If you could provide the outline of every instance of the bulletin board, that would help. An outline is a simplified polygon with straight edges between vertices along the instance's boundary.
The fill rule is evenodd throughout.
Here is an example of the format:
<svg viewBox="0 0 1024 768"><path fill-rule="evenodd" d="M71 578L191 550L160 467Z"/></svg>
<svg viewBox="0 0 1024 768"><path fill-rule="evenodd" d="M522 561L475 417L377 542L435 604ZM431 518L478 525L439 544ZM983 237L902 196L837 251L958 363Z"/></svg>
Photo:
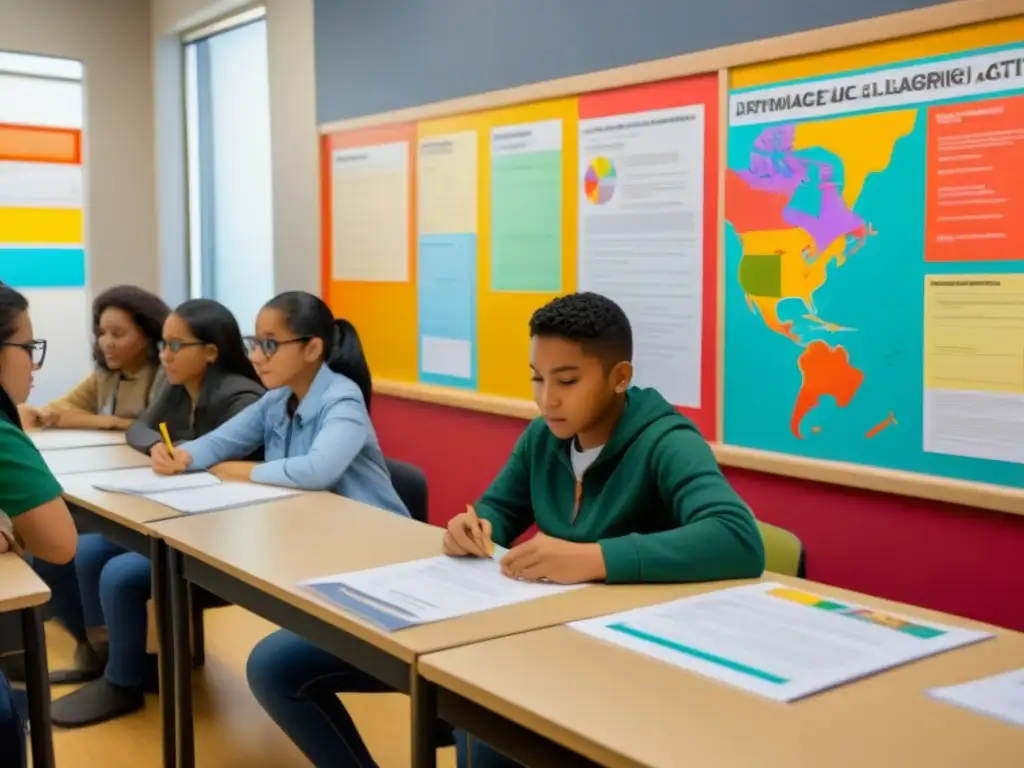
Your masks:
<svg viewBox="0 0 1024 768"><path fill-rule="evenodd" d="M323 126L323 290L334 311L354 322L364 340L377 389L384 394L532 419L527 322L535 309L559 294L590 289L617 299L634 324L637 383L656 387L698 424L724 465L1024 514L1024 234L1017 169L1024 163L1024 0L968 0L887 17Z"/></svg>

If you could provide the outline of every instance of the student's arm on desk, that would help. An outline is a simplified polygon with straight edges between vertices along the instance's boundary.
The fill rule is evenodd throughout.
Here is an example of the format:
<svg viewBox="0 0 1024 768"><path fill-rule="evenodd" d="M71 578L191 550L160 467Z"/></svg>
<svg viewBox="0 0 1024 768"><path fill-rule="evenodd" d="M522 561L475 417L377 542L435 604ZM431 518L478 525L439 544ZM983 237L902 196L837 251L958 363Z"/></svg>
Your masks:
<svg viewBox="0 0 1024 768"><path fill-rule="evenodd" d="M492 540L500 546L508 547L533 524L534 520L530 489L529 444L532 430L528 428L520 438L506 464L474 506L477 515L489 521L492 527Z"/></svg>
<svg viewBox="0 0 1024 768"><path fill-rule="evenodd" d="M353 460L365 444L369 430L369 416L362 402L354 397L343 397L329 407L309 450L305 455L268 461L253 467L251 474L251 481L264 484L299 488L310 491L329 490L335 487Z"/></svg>
<svg viewBox="0 0 1024 768"><path fill-rule="evenodd" d="M263 397L242 410L215 430L195 440L183 443L176 448L188 454L191 460L188 469L193 470L206 470L221 462L248 457L255 450L263 444L268 395Z"/></svg>
<svg viewBox="0 0 1024 768"><path fill-rule="evenodd" d="M77 542L77 531L62 496L62 488L47 467L37 449L23 433L5 430L0 435L0 508L12 521L14 532L30 553L46 561L61 564L70 562L74 558Z"/></svg>
<svg viewBox="0 0 1024 768"><path fill-rule="evenodd" d="M685 582L759 577L764 571L765 557L761 536L749 508L722 475L710 447L698 433L688 430L675 430L662 437L651 455L651 468L663 502L672 511L678 528L651 534L633 534L600 541L609 583L650 582Z"/></svg>

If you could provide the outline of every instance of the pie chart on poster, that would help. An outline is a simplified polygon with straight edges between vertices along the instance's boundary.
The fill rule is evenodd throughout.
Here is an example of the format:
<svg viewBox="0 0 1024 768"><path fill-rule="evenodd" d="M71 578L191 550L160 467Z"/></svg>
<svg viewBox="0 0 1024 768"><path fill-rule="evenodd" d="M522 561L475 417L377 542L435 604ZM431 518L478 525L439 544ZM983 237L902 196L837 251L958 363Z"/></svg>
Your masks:
<svg viewBox="0 0 1024 768"><path fill-rule="evenodd" d="M615 165L608 158L600 156L593 159L587 167L584 178L584 190L587 198L592 204L603 205L610 201L614 195L617 181Z"/></svg>

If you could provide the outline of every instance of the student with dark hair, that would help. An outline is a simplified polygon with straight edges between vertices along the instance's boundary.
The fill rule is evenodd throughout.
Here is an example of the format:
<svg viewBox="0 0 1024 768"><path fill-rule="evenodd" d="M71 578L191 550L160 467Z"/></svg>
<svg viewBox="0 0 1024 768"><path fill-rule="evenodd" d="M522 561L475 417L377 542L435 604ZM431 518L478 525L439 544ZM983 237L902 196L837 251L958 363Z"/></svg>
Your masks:
<svg viewBox="0 0 1024 768"><path fill-rule="evenodd" d="M22 420L27 428L44 427L99 429L127 429L160 393L165 383L160 367L158 344L164 322L170 311L162 299L140 288L132 286L118 286L105 291L96 298L93 305L93 320L95 369L88 377L65 396L38 409L25 405L20 408Z"/></svg>
<svg viewBox="0 0 1024 768"><path fill-rule="evenodd" d="M261 309L256 322L256 335L246 339L250 357L263 384L270 390L263 398L208 435L174 448L173 457L162 443L151 448L154 470L166 474L209 469L223 478L314 490L329 490L401 515L409 515L394 489L366 407L366 397L370 388L369 375L354 328L347 323L336 321L327 305L316 296L305 292L288 292L275 297ZM262 445L265 452L265 464L240 461Z"/></svg>
<svg viewBox="0 0 1024 768"><path fill-rule="evenodd" d="M77 655L78 669L54 672L50 679L53 684L90 681L88 685L52 703L52 722L65 727L87 726L129 713L143 707L145 690L155 685L156 661L146 653L147 615L146 604L150 596L150 562L145 556L129 551L97 534L82 535L76 560L77 577L53 583L55 614L83 645ZM146 453L163 439L157 429L165 422L173 442L196 438L211 432L260 399L264 390L246 353L237 321L227 307L208 299L189 300L175 309L165 320L158 348L169 387L133 424L126 435L130 445ZM109 636L108 659L104 666L101 649L92 649L88 634L105 623ZM249 458L262 458L259 450Z"/></svg>
<svg viewBox="0 0 1024 768"><path fill-rule="evenodd" d="M653 390L632 388L632 334L626 314L611 300L589 292L560 297L537 311L531 319L531 361L535 398L543 416L528 427L501 473L473 508L452 518L443 540L446 553L453 556L485 556L491 541L509 547L535 522L540 532L531 539L512 548L501 563L508 577L564 583L682 582L759 576L764 568L763 544L749 509L723 478L710 449L693 424ZM259 643L248 658L247 678L257 700L314 765L359 768L376 765L337 694L387 692L385 684L297 636L280 630ZM500 768L517 765L486 745L457 732L459 768Z"/></svg>
<svg viewBox="0 0 1024 768"><path fill-rule="evenodd" d="M32 387L33 373L42 367L46 354L46 341L35 338L25 296L0 282L0 553L28 551L36 557L55 563L69 563L75 555L77 535L71 516L62 498L62 489L34 445L23 432L17 407L26 400ZM25 725L6 676L0 672L0 765L13 767L26 765Z"/></svg>

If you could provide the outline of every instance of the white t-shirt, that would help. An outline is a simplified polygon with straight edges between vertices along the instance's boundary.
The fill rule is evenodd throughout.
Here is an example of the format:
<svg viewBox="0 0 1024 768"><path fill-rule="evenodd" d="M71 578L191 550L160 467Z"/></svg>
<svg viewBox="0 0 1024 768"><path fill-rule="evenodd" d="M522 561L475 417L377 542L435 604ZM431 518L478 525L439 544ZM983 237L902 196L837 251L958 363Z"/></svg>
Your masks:
<svg viewBox="0 0 1024 768"><path fill-rule="evenodd" d="M572 467L577 481L581 481L584 473L595 461L603 448L603 446L598 446L594 448L579 451L576 447L576 440L571 441L570 454Z"/></svg>

